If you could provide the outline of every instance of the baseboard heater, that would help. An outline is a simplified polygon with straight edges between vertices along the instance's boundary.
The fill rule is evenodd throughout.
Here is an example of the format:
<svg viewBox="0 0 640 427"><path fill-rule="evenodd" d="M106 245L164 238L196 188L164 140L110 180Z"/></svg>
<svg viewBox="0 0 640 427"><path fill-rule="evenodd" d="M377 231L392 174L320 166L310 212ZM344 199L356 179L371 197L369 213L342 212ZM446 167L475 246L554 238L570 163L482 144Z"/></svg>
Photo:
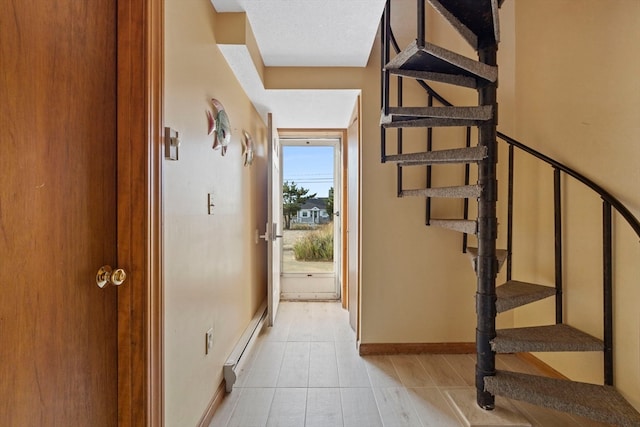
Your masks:
<svg viewBox="0 0 640 427"><path fill-rule="evenodd" d="M226 391L230 393L237 378L237 374L241 369L257 339L267 317L267 305L266 300L260 307L252 319L224 365L223 369L223 373L226 385Z"/></svg>

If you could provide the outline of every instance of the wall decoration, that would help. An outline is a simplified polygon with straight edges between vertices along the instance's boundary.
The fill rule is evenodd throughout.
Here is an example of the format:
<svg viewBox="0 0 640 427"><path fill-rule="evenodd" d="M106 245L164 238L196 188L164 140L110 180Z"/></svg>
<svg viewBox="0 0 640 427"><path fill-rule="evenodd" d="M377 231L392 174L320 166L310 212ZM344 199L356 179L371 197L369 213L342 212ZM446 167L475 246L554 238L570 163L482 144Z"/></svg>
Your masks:
<svg viewBox="0 0 640 427"><path fill-rule="evenodd" d="M230 121L224 107L217 99L213 98L211 101L216 111L215 114L208 110L206 111L208 122L208 135L214 134L214 139L213 148L215 150L220 149L223 157L226 153L227 147L231 140L231 128Z"/></svg>
<svg viewBox="0 0 640 427"><path fill-rule="evenodd" d="M251 166L254 158L254 144L251 135L247 131L243 130L244 139L242 139L243 151L244 166Z"/></svg>

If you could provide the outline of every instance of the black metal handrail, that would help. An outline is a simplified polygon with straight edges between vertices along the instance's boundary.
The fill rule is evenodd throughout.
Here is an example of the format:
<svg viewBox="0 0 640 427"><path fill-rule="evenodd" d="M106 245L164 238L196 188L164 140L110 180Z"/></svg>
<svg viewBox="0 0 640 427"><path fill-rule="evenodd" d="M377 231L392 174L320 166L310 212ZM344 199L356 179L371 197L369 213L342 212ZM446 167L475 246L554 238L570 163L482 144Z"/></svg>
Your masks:
<svg viewBox="0 0 640 427"><path fill-rule="evenodd" d="M640 238L640 222L629 210L625 205L607 191L590 179L579 173L573 169L565 165L506 135L498 131L497 136L508 144L518 148L528 153L550 165L555 169L557 169L576 179L597 193L602 199L610 204L627 222Z"/></svg>

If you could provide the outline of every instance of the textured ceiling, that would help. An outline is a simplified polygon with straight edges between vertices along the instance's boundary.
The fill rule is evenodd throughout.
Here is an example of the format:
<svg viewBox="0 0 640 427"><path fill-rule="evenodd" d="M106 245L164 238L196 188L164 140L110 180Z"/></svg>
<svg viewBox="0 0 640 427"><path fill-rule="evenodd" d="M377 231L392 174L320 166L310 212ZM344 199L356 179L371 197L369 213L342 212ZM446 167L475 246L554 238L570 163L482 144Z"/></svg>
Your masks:
<svg viewBox="0 0 640 427"><path fill-rule="evenodd" d="M384 0L211 0L217 12L246 12L265 65L272 67L300 66L315 67L364 67L368 61L384 5ZM222 51L241 84L262 116L271 111L280 128L343 128L348 126L348 121L357 96L358 90L265 90L252 63L235 51L233 46L221 46Z"/></svg>
<svg viewBox="0 0 640 427"><path fill-rule="evenodd" d="M266 66L344 66L365 67L368 59L380 19L384 2L380 0L212 0L217 12L246 12Z"/></svg>

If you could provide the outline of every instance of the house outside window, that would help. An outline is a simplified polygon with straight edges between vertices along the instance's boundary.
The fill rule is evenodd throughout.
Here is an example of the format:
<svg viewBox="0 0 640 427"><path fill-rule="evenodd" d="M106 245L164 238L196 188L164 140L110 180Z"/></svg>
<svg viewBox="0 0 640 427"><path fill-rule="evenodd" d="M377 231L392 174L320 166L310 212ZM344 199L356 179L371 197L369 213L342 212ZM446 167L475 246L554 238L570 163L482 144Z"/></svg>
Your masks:
<svg viewBox="0 0 640 427"><path fill-rule="evenodd" d="M301 208L296 217L294 222L300 224L304 224L315 225L330 223L330 216L327 212L326 208L327 198L316 198L312 199L309 199Z"/></svg>

